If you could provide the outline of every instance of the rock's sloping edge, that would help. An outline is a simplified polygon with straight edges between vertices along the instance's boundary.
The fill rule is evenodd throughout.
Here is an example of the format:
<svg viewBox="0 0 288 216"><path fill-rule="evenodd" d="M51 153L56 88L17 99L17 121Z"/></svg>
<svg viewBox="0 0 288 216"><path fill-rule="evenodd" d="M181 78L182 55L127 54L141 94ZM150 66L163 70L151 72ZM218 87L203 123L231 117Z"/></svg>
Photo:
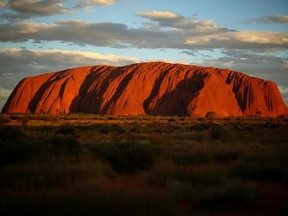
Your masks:
<svg viewBox="0 0 288 216"><path fill-rule="evenodd" d="M14 90L3 108L1 112L8 113L20 112L27 113L46 113L53 114L79 112L118 115L134 115L143 114L166 115L186 115L204 117L208 111L214 111L220 116L247 116L259 113L263 116L269 116L274 117L288 114L288 109L284 103L278 88L274 82L251 77L242 73L224 69L210 68L206 67L158 62L151 62L128 65L122 67L102 66L92 66L77 68L26 78L21 81Z"/></svg>

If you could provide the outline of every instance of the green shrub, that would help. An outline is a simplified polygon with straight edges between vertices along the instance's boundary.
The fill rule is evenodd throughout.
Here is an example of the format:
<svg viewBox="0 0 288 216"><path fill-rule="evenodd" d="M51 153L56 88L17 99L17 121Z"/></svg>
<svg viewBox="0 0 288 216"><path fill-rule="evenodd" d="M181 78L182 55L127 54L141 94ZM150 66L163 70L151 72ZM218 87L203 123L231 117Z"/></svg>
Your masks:
<svg viewBox="0 0 288 216"><path fill-rule="evenodd" d="M228 172L226 170L215 167L201 167L192 169L182 165L176 164L170 161L162 160L157 162L155 166L149 171L148 176L148 180L155 185L163 188L167 188L171 182L173 183L175 182L192 184L195 191L202 191L207 188L212 186L219 185L225 181L228 176Z"/></svg>
<svg viewBox="0 0 288 216"><path fill-rule="evenodd" d="M11 122L11 120L9 116L10 115L1 114L0 117L0 126L2 124L6 124Z"/></svg>
<svg viewBox="0 0 288 216"><path fill-rule="evenodd" d="M249 161L245 162L241 162L235 166L232 170L232 175L240 176L240 177L254 180L267 181L274 181L285 180L285 172L287 168L286 164L286 169L284 164L278 162L268 161L264 162L264 161L259 162L261 161L255 162L257 161L251 162L253 161Z"/></svg>
<svg viewBox="0 0 288 216"><path fill-rule="evenodd" d="M57 158L48 158L35 160L23 163L16 164L5 167L1 169L0 176L0 187L12 187L18 189L40 189L63 188L70 187L75 184L83 183L91 181L95 182L113 174L111 167L99 160L96 160L81 158L81 160L75 160L69 157L62 156Z"/></svg>
<svg viewBox="0 0 288 216"><path fill-rule="evenodd" d="M117 132L121 133L121 129L120 131L118 130L122 128L118 127L120 126L116 124L97 124L99 125L95 125L95 126L100 133L104 134L108 134L112 132L119 131Z"/></svg>
<svg viewBox="0 0 288 216"><path fill-rule="evenodd" d="M26 161L33 158L35 155L36 157L38 152L37 147L37 142L36 144L34 140L29 140L27 138L23 139L14 139L5 141L1 140L0 143L0 167L15 163L20 162Z"/></svg>
<svg viewBox="0 0 288 216"><path fill-rule="evenodd" d="M22 161L24 161L31 157L31 154L34 150L35 145L29 140L19 127L1 127L0 130L0 167L10 164Z"/></svg>
<svg viewBox="0 0 288 216"><path fill-rule="evenodd" d="M51 155L55 156L64 155L78 155L81 151L81 147L77 139L69 136L57 135L51 138L32 138L25 135L22 130L18 127L0 127L0 166L3 166L14 163L42 157L46 155Z"/></svg>
<svg viewBox="0 0 288 216"><path fill-rule="evenodd" d="M178 181L177 180L169 182L168 186L167 186L169 190L173 196L179 203L184 202L192 202L198 199L201 193L194 188L192 183L188 182Z"/></svg>
<svg viewBox="0 0 288 216"><path fill-rule="evenodd" d="M23 125L27 125L30 120L31 119L27 116L21 116L16 120Z"/></svg>
<svg viewBox="0 0 288 216"><path fill-rule="evenodd" d="M0 127L0 140L5 141L7 141L12 140L25 138L26 136L23 132L20 127L10 126L6 126L4 127Z"/></svg>
<svg viewBox="0 0 288 216"><path fill-rule="evenodd" d="M256 116L258 117L262 116L262 111L258 110L257 112L256 110Z"/></svg>
<svg viewBox="0 0 288 216"><path fill-rule="evenodd" d="M217 125L213 126L210 130L210 136L212 140L217 140L221 139L226 138L229 136L229 130L226 128L219 125Z"/></svg>
<svg viewBox="0 0 288 216"><path fill-rule="evenodd" d="M133 173L137 171L150 168L153 164L154 157L156 152L156 148L151 145L131 142L114 142L112 143L99 145L95 145L92 150L101 158L110 164L117 172L124 173Z"/></svg>
<svg viewBox="0 0 288 216"><path fill-rule="evenodd" d="M167 155L166 154L166 158L174 161L182 165L193 165L208 164L213 162L214 160L212 153L203 151L191 152L193 151L180 151L174 150L174 152Z"/></svg>
<svg viewBox="0 0 288 216"><path fill-rule="evenodd" d="M108 120L116 120L116 118L112 116L108 116L107 119Z"/></svg>
<svg viewBox="0 0 288 216"><path fill-rule="evenodd" d="M158 187L165 188L167 187L170 182L176 182L174 181L183 182L189 182L190 173L189 173L187 168L171 161L161 159L155 163L155 165L149 172L147 178L151 183Z"/></svg>
<svg viewBox="0 0 288 216"><path fill-rule="evenodd" d="M212 186L219 185L223 184L227 178L228 174L228 172L224 169L211 166L212 167L201 167L193 169L190 175L190 182L191 182L195 185L197 185L200 189L203 188L205 188L204 189Z"/></svg>
<svg viewBox="0 0 288 216"><path fill-rule="evenodd" d="M191 131L204 131L208 129L204 127L207 125L198 124L196 125L194 125L189 128L193 130Z"/></svg>
<svg viewBox="0 0 288 216"><path fill-rule="evenodd" d="M58 120L58 116L57 115L43 114L32 114L34 115L30 115L29 118L32 120L36 120L40 121L38 120L45 121L56 121Z"/></svg>
<svg viewBox="0 0 288 216"><path fill-rule="evenodd" d="M60 127L60 128L56 130L55 134L57 135L60 134L66 136L74 136L76 132L73 128L69 127Z"/></svg>
<svg viewBox="0 0 288 216"><path fill-rule="evenodd" d="M64 155L76 155L80 153L81 151L81 147L78 140L76 138L68 136L64 136L58 135L59 136L55 136L47 140L48 148L48 152L53 155L55 156Z"/></svg>
<svg viewBox="0 0 288 216"><path fill-rule="evenodd" d="M258 192L253 186L245 184L233 183L235 184L229 185L228 185L216 188L213 187L206 191L200 201L200 205L203 205L202 208L219 209L233 209L241 207L256 207L258 204L259 196Z"/></svg>
<svg viewBox="0 0 288 216"><path fill-rule="evenodd" d="M136 128L132 128L131 127L130 132L135 133L137 132L137 129Z"/></svg>
<svg viewBox="0 0 288 216"><path fill-rule="evenodd" d="M168 118L168 120L166 121L171 122L176 122L176 119L174 118Z"/></svg>
<svg viewBox="0 0 288 216"><path fill-rule="evenodd" d="M288 169L287 147L284 143L283 145L278 145L276 149L274 145L261 145L256 148L253 152L247 153L241 157L238 161L238 163L234 166L232 170L232 174L240 177L254 180L269 181L280 181L285 180L285 174Z"/></svg>
<svg viewBox="0 0 288 216"><path fill-rule="evenodd" d="M236 160L240 157L240 153L238 152L232 152L234 151L230 152L230 151L228 152L219 152L214 155L215 160L218 161L225 161Z"/></svg>

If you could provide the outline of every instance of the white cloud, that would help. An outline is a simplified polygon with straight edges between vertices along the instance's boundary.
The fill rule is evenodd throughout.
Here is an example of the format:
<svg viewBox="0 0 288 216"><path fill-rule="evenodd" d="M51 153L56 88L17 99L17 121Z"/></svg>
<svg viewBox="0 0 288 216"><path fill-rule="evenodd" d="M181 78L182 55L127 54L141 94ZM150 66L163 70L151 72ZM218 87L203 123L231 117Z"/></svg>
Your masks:
<svg viewBox="0 0 288 216"><path fill-rule="evenodd" d="M140 16L151 19L155 20L164 19L175 19L180 17L180 16L174 13L167 11L145 11L147 12L142 12L138 14Z"/></svg>
<svg viewBox="0 0 288 216"><path fill-rule="evenodd" d="M0 17L4 19L12 21L19 20L28 19L36 17L49 16L57 14L62 14L71 13L75 12L75 9L79 8L83 8L87 12L93 12L92 6L109 6L114 4L120 0L61 0L7 0L6 2L0 1L0 7L6 7L11 10L3 11ZM66 2L72 2L76 5L67 4L63 4Z"/></svg>
<svg viewBox="0 0 288 216"><path fill-rule="evenodd" d="M245 24L251 24L256 23L267 24L271 23L286 24L288 23L288 15L285 15L277 14L275 15L267 16L259 18L253 19L248 19L243 21L242 23Z"/></svg>
<svg viewBox="0 0 288 216"><path fill-rule="evenodd" d="M7 88L12 88L23 78L27 76L35 75L43 73L77 67L91 65L113 65L117 66L121 65L125 65L133 63L140 62L140 60L136 58L127 56L121 56L110 54L105 55L97 53L91 52L74 51L56 50L29 50L14 48L10 48L8 49L0 49L0 86Z"/></svg>
<svg viewBox="0 0 288 216"><path fill-rule="evenodd" d="M179 29L187 31L198 29L199 32L216 31L221 29L224 30L224 28L220 28L219 26L215 25L213 21L211 20L198 20L194 17L187 17L167 11L145 11L147 12L142 12L138 14L138 16L146 18L157 24L160 28L163 27L167 27Z"/></svg>
<svg viewBox="0 0 288 216"><path fill-rule="evenodd" d="M126 25L121 23L93 23L80 20L72 20L58 21L51 24L30 22L13 22L0 25L1 30L0 35L0 41L5 42L21 42L29 40L42 41L59 41L78 44L85 44L118 48L125 48L130 47L159 49L160 48L183 49L197 50L195 49L216 49L220 48L227 49L237 49L260 50L264 51L270 49L283 49L288 48L288 32L250 31L246 31L229 29L218 26L211 20L199 20L193 17L186 17L167 11L147 11L137 14L150 20L150 23L144 23L140 28L130 28Z"/></svg>
<svg viewBox="0 0 288 216"><path fill-rule="evenodd" d="M213 34L207 34L205 37L201 36L189 36L186 38L185 45L198 48L218 48L247 49L251 50L256 49L264 49L279 48L283 48L288 47L288 33L272 32L243 31L233 31L229 32L221 32Z"/></svg>
<svg viewBox="0 0 288 216"><path fill-rule="evenodd" d="M61 3L61 0L37 0L39 1L31 0L11 0L7 3L10 7L12 9L16 11L24 13L39 14L49 15L57 13L63 13L67 12L67 8Z"/></svg>
<svg viewBox="0 0 288 216"><path fill-rule="evenodd" d="M13 89L8 89L2 88L0 85L0 113L2 109L2 108L6 102L11 93L12 93Z"/></svg>
<svg viewBox="0 0 288 216"><path fill-rule="evenodd" d="M8 98L11 93L13 90L14 89L8 89L2 88L0 85L0 98Z"/></svg>
<svg viewBox="0 0 288 216"><path fill-rule="evenodd" d="M279 85L278 87L280 91L280 92L282 95L284 101L287 107L288 103L288 87L282 86Z"/></svg>
<svg viewBox="0 0 288 216"><path fill-rule="evenodd" d="M242 31L240 32L234 33L235 38L239 40L239 41L252 43L263 44L279 44L283 45L288 43L288 34L286 33L267 32L258 32L246 31Z"/></svg>
<svg viewBox="0 0 288 216"><path fill-rule="evenodd" d="M13 11L3 13L0 18L2 18L10 20L21 19L28 19L33 17L46 16L50 16L56 14L63 14L67 13L71 10L65 6L62 2L66 1L68 0L10 0L4 5Z"/></svg>
<svg viewBox="0 0 288 216"><path fill-rule="evenodd" d="M175 35L176 33L167 34L167 32L155 31L151 31L143 29L129 29L126 25L118 23L90 23L85 21L75 20L69 20L67 21L59 21L52 24L25 22L20 22L4 24L0 25L1 30L0 35L0 41L5 42L9 41L14 42L21 42L29 40L29 39L37 41L56 41L71 42L77 44L81 43L99 46L107 46L120 48L121 47L137 47L148 48L146 47L156 48L162 45L165 49L165 46L170 45L171 42L175 37L177 44L179 39L179 35Z"/></svg>
<svg viewBox="0 0 288 216"><path fill-rule="evenodd" d="M7 3L5 2L0 1L0 9L2 7L6 7L7 5Z"/></svg>
<svg viewBox="0 0 288 216"><path fill-rule="evenodd" d="M63 67L72 67L74 64L76 68L78 66L95 65L99 64L120 65L125 65L131 63L139 62L139 59L133 57L121 56L110 54L105 55L97 53L91 52L74 51L56 50L28 50L13 48L8 49L4 49L0 50L0 60L2 60L0 64L2 67L0 74L7 71L2 69L5 67L18 67L14 64L11 65L12 62L16 62L20 66L27 65L33 67L40 65L43 67L50 66ZM18 70L13 70L14 72Z"/></svg>
<svg viewBox="0 0 288 216"><path fill-rule="evenodd" d="M182 22L180 18L180 22L170 23L169 20L166 24L171 26L171 28L147 28L143 26L139 28L129 28L127 25L119 23L94 23L78 20L72 20L58 21L52 24L28 22L14 22L0 25L1 30L0 35L0 41L5 42L21 42L29 40L42 41L54 41L71 42L77 44L87 44L99 46L122 48L126 47L149 48L157 49L158 48L189 49L193 50L198 49L215 49L219 48L236 49L263 50L272 49L283 49L288 48L288 33L282 32L238 31L221 28L208 20L188 22Z"/></svg>
<svg viewBox="0 0 288 216"><path fill-rule="evenodd" d="M79 3L74 7L77 8L84 7L97 6L109 6L114 4L118 1L120 0L78 0Z"/></svg>
<svg viewBox="0 0 288 216"><path fill-rule="evenodd" d="M278 86L279 89L282 94L288 94L288 87L282 86Z"/></svg>

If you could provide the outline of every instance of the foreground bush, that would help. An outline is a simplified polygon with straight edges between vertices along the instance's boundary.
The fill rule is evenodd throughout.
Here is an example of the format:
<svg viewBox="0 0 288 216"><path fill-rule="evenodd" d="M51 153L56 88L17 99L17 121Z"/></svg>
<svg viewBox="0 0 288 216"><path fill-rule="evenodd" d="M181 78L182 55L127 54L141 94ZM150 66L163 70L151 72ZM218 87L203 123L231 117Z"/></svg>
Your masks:
<svg viewBox="0 0 288 216"><path fill-rule="evenodd" d="M73 137L67 136L63 136L59 135L57 136L56 136L47 140L48 144L48 152L52 155L56 156L63 155L76 155L80 153L81 151L81 147L78 141L78 140Z"/></svg>
<svg viewBox="0 0 288 216"><path fill-rule="evenodd" d="M0 114L0 125L10 123L11 121L10 117L8 116L10 115Z"/></svg>
<svg viewBox="0 0 288 216"><path fill-rule="evenodd" d="M23 133L23 131L18 127L0 127L0 167L2 167L11 164L19 163L31 160L42 158L47 158L44 156L52 156L54 157L64 155L79 155L82 149L77 139L73 137L57 135L51 138L35 138L29 137Z"/></svg>
<svg viewBox="0 0 288 216"><path fill-rule="evenodd" d="M70 188L78 184L84 185L91 181L96 182L113 175L113 171L110 166L99 160L90 159L85 157L77 158L62 156L57 158L45 158L45 160L30 161L11 165L2 168L0 174L0 188L8 188L12 187L18 190L27 189L59 189Z"/></svg>
<svg viewBox="0 0 288 216"><path fill-rule="evenodd" d="M259 194L255 187L247 184L239 183L233 183L233 184L220 187L216 188L211 188L205 192L203 196L200 200L200 204L195 208L206 209L235 209L240 207L251 208L255 207L258 205L259 199Z"/></svg>
<svg viewBox="0 0 288 216"><path fill-rule="evenodd" d="M98 145L94 146L92 150L101 158L110 164L117 172L124 173L133 173L137 171L150 168L153 164L154 157L156 153L156 149L151 145L137 143L131 142L119 142L121 143L112 142L114 143Z"/></svg>
<svg viewBox="0 0 288 216"><path fill-rule="evenodd" d="M28 192L19 193L17 196L8 194L0 195L0 215L27 215L32 216L36 215L49 216L53 215L56 216L70 215L68 216L90 215L113 216L128 216L132 215L143 216L157 216L161 215L170 216L176 216L183 215L179 210L178 206L174 203L172 198L165 194L142 190L131 191L129 188L123 189L118 189L114 187L110 189L99 186L87 189L67 191L44 191L38 193Z"/></svg>
<svg viewBox="0 0 288 216"><path fill-rule="evenodd" d="M212 140L217 140L227 138L229 135L229 130L226 128L219 125L217 125L213 126L210 130L210 136Z"/></svg>
<svg viewBox="0 0 288 216"><path fill-rule="evenodd" d="M26 137L26 136L20 128L21 127L6 126L4 127L0 127L0 140L2 141L6 141L18 139L22 139Z"/></svg>
<svg viewBox="0 0 288 216"><path fill-rule="evenodd" d="M34 151L33 146L34 148L33 143L29 142L26 136L19 127L1 127L0 130L0 167L4 166L8 164L13 163L24 161L31 157L31 152L33 152Z"/></svg>

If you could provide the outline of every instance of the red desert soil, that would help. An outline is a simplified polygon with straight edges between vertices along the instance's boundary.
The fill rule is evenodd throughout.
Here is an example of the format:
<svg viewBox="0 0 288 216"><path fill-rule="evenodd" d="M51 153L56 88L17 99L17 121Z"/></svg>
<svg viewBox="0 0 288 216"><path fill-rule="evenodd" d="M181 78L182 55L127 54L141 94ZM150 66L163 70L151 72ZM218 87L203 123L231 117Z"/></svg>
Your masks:
<svg viewBox="0 0 288 216"><path fill-rule="evenodd" d="M254 115L258 112L265 116L275 117L282 115L288 115L288 110L284 103L278 88L274 82L248 76L242 73L228 70L206 67L158 62L133 64L121 67L103 66L89 66L25 78L19 83L10 96L2 111L6 113L20 112L25 113L47 113L52 114L78 112L118 115L134 115L143 114L166 115L185 115L203 117L210 111L214 111L220 116L245 116Z"/></svg>

